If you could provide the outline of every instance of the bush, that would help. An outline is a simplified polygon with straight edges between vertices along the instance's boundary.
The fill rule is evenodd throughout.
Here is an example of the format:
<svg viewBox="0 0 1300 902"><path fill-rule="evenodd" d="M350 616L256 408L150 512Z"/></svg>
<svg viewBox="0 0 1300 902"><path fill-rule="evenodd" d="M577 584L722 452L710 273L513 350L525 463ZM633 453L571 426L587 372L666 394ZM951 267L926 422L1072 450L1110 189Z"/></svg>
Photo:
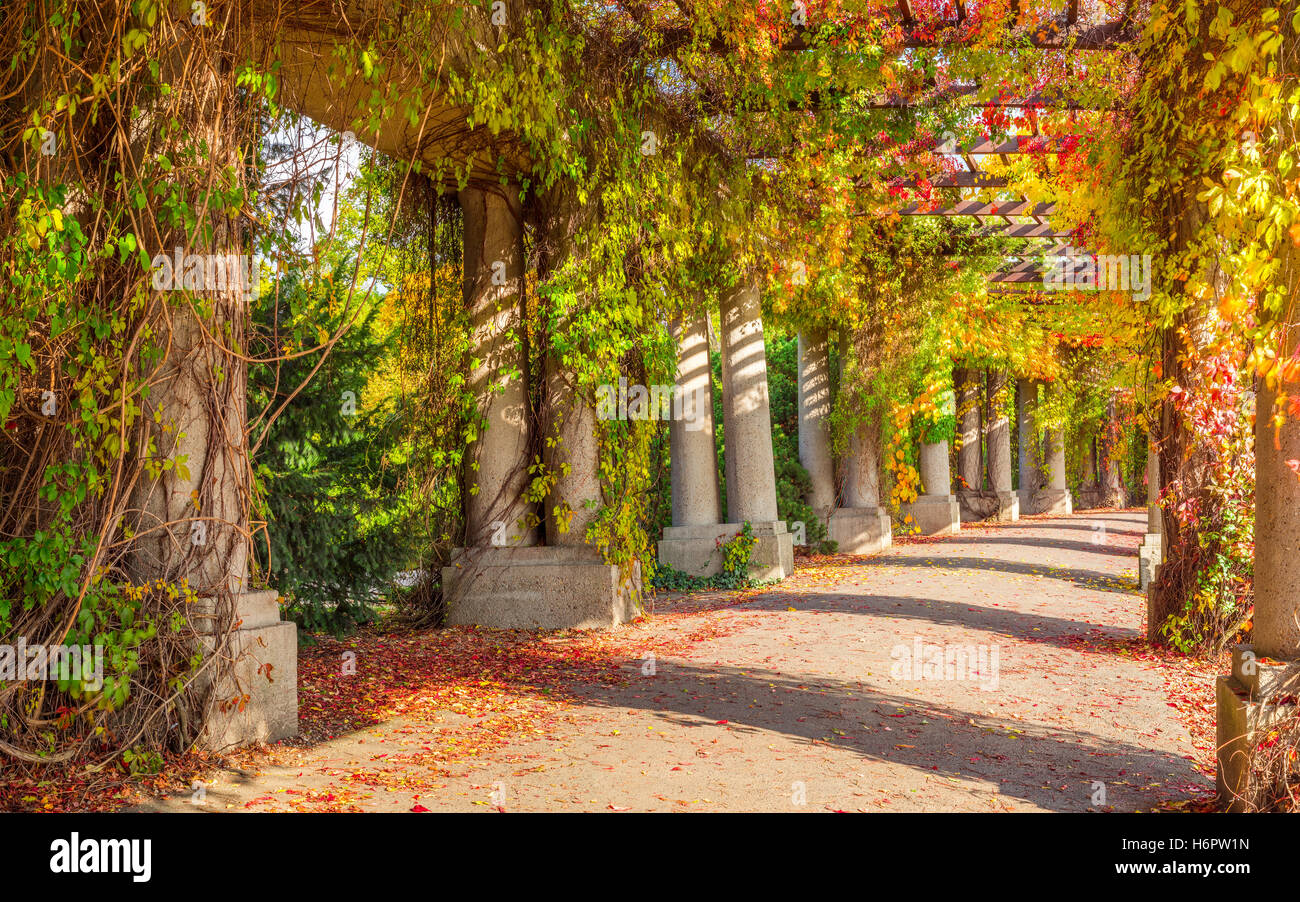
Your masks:
<svg viewBox="0 0 1300 902"><path fill-rule="evenodd" d="M321 358L315 353L249 368L249 422L286 405L270 429L256 458L255 476L266 535L254 542L256 561L271 585L289 600L289 613L305 630L338 634L373 619L376 594L410 556L404 538L405 505L399 493L397 471L388 465L400 437L394 405L385 399L373 404L364 396L368 376L390 350L384 336L377 334L374 309L367 309L335 345L315 375L307 379ZM281 278L277 291L266 292L254 306L254 323L262 337L278 349L315 345L320 335L337 334L347 310L345 263L329 278L310 283L297 273Z"/></svg>

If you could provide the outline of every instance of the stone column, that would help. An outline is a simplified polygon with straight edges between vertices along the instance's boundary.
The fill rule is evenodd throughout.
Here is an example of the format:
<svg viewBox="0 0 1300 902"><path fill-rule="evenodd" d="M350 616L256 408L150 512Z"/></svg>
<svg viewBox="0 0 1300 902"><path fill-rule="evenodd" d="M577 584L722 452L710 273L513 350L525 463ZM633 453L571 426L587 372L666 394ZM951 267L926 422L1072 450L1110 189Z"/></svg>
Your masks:
<svg viewBox="0 0 1300 902"><path fill-rule="evenodd" d="M844 453L840 462L841 504L832 514L829 526L829 535L839 553L872 554L892 545L892 527L888 511L881 506L879 468L880 423L878 410L865 409L861 412L863 417L848 437ZM854 350L847 332L842 330L840 338L841 386L844 391L846 376L850 371L846 364Z"/></svg>
<svg viewBox="0 0 1300 902"><path fill-rule="evenodd" d="M825 523L835 507L834 463L831 451L829 419L832 406L828 333L823 327L800 332L798 340L798 435L800 462L809 474L811 486L805 500Z"/></svg>
<svg viewBox="0 0 1300 902"><path fill-rule="evenodd" d="M702 316L676 323L673 330L678 349L677 390L694 419L674 419L670 426L672 525L664 529L663 538L658 544L658 561L690 575L705 576L716 574L721 569L721 557L716 540L728 532L723 524L714 433L712 374L709 353L708 317Z"/></svg>
<svg viewBox="0 0 1300 902"><path fill-rule="evenodd" d="M1148 449L1146 471L1148 496L1147 509L1148 520L1147 531L1139 550L1139 581L1141 590L1146 592L1155 578L1157 568L1162 561L1162 516L1159 502L1160 476L1156 437L1153 433L1148 439ZM1151 611L1149 607L1148 625L1152 623Z"/></svg>
<svg viewBox="0 0 1300 902"><path fill-rule="evenodd" d="M726 492L729 523L737 527L748 521L759 541L751 557L757 579L783 578L793 572L792 537L778 516L766 362L761 313L761 295L757 273L743 273L736 285L723 291L720 302L725 465L727 475Z"/></svg>
<svg viewBox="0 0 1300 902"><path fill-rule="evenodd" d="M1155 436L1151 435L1148 440L1148 449L1146 469L1148 500L1147 498L1148 532L1163 535L1163 520L1159 497L1161 491L1159 458Z"/></svg>
<svg viewBox="0 0 1300 902"><path fill-rule="evenodd" d="M1046 443L1047 485L1039 494L1035 500L1035 513L1068 514L1072 513L1072 497L1068 489L1065 450L1061 429L1048 429Z"/></svg>
<svg viewBox="0 0 1300 902"><path fill-rule="evenodd" d="M180 608L196 635L190 650L201 650L206 663L179 702L191 725L201 726L198 743L212 750L293 736L298 732L296 625L282 620L275 588L255 588L249 577L249 509L253 486L247 419L247 329L249 304L261 281L255 267L190 269L194 260L238 260L250 251L239 217L226 210L209 209L200 220L149 236L156 244L143 311L159 356L135 360L150 388L129 441L155 467L165 460L178 464L151 477L147 469L138 473L127 515L135 531L125 563L134 582L184 583L197 596ZM146 108L128 129L132 154L167 152L173 158L194 156L202 165L175 168L169 177L184 197L219 170L242 173L242 128L219 76L221 41L196 43L183 53L163 54L161 78L179 89L165 121L175 115L192 126L178 133L160 129ZM172 219L155 207L144 214L166 230ZM332 415L347 416L342 397ZM62 639L28 636L28 641L57 642Z"/></svg>
<svg viewBox="0 0 1300 902"><path fill-rule="evenodd" d="M1067 477L1065 459L1065 450L1062 431L1058 429L1048 429L1046 442L1048 477L1048 488L1054 491L1064 491L1067 487Z"/></svg>
<svg viewBox="0 0 1300 902"><path fill-rule="evenodd" d="M586 547L586 529L595 519L603 502L599 473L599 448L596 430L596 410L591 401L576 391L572 377L563 370L559 361L549 357L546 362L546 381L547 391L544 459L557 480L547 498L544 521L546 545Z"/></svg>
<svg viewBox="0 0 1300 902"><path fill-rule="evenodd" d="M465 479L466 547L530 546L537 543L536 514L522 496L528 480L529 425L525 378L527 363L519 330L524 271L521 237L522 215L516 192L508 188L498 191L467 187L459 196L464 216L464 303L470 318L476 362L469 375L468 387L478 400L481 427L468 447L468 463Z"/></svg>
<svg viewBox="0 0 1300 902"><path fill-rule="evenodd" d="M1036 457L1041 444L1041 433L1035 423L1039 382L1029 379L1020 379L1017 383L1016 401L1018 440L1018 493L1021 512L1033 512L1033 500L1042 485L1042 477Z"/></svg>
<svg viewBox="0 0 1300 902"><path fill-rule="evenodd" d="M919 453L919 468L923 493L914 502L901 505L900 512L905 528L917 531L923 535L955 534L959 532L961 520L960 507L951 490L948 441L941 440L933 443L921 443Z"/></svg>
<svg viewBox="0 0 1300 902"><path fill-rule="evenodd" d="M1256 503L1254 593L1255 602L1254 649L1257 655L1290 661L1300 658L1300 498L1300 481L1286 463L1300 457L1300 424L1289 415L1285 424L1275 432L1272 421L1277 391L1264 383L1258 393L1255 442L1256 464ZM1296 345L1293 338L1286 349L1288 357Z"/></svg>
<svg viewBox="0 0 1300 902"><path fill-rule="evenodd" d="M634 617L640 589L639 561L608 564L598 549L586 544L586 529L602 503L596 409L592 399L576 385L561 359L546 355L543 398L538 418L542 425L543 459L557 477L543 509L547 546L539 545L538 512L523 498L531 445L528 390L524 376L529 364L519 329L525 273L518 188L469 188L459 193L464 217L464 301L470 318L476 363L468 377L484 425L467 448L471 459L465 475L466 546L456 550L441 572L448 624L514 629L600 628L615 625ZM571 254L575 205L571 199L551 197L540 206L547 242L562 255Z"/></svg>
<svg viewBox="0 0 1300 902"><path fill-rule="evenodd" d="M1128 494L1123 477L1123 469L1121 456L1124 450L1122 440L1123 435L1120 423L1116 399L1112 393L1107 404L1105 425L1100 450L1102 459L1101 488L1101 500L1104 507L1124 508L1128 506Z"/></svg>
<svg viewBox="0 0 1300 902"><path fill-rule="evenodd" d="M1004 371L990 370L987 375L988 410L987 423L987 449L989 482L997 502L996 520L1014 522L1019 519L1019 498L1012 488L1012 477L1010 447L1010 424L1006 409L1010 379Z"/></svg>
<svg viewBox="0 0 1300 902"><path fill-rule="evenodd" d="M956 404L956 447L958 483L955 494L960 506L962 519L966 521L979 521L990 515L993 510L983 496L983 480L981 446L981 387L976 375L980 372L969 368L954 368L954 380Z"/></svg>
<svg viewBox="0 0 1300 902"><path fill-rule="evenodd" d="M869 411L865 418L848 437L845 453L842 461L843 485L842 493L843 507L847 509L877 509L880 504L879 456L880 426L878 414Z"/></svg>
<svg viewBox="0 0 1300 902"><path fill-rule="evenodd" d="M1232 675L1217 679L1217 786L1220 802L1230 802L1230 811L1243 808L1239 793L1248 785L1249 748L1258 743L1259 733L1296 715L1291 671L1300 655L1300 481L1286 464L1300 457L1300 423L1289 412L1279 428L1273 425L1279 391L1295 395L1296 385L1291 379L1279 385L1281 367L1275 367L1262 380L1256 399L1255 433L1256 487L1253 647L1234 647ZM1282 297L1294 297L1300 282L1300 246L1284 240L1280 243L1274 286ZM1300 72L1294 52L1279 54L1277 72L1282 95L1291 97L1300 86ZM1300 321L1283 322L1276 325L1277 361L1291 360L1296 350ZM1294 134L1296 115L1293 108L1282 124ZM1266 164L1275 172L1280 169L1279 148ZM1268 665L1258 659L1266 656L1286 663Z"/></svg>
<svg viewBox="0 0 1300 902"><path fill-rule="evenodd" d="M673 526L716 525L722 521L720 489L718 479L713 414L712 370L710 365L707 317L701 316L691 321L678 324L674 331L678 344L677 389L688 416L673 419L670 426L672 516Z"/></svg>
<svg viewBox="0 0 1300 902"><path fill-rule="evenodd" d="M980 389L975 370L957 367L954 371L957 412L957 447L958 475L962 482L959 492L980 492L983 488L981 465L981 430Z"/></svg>
<svg viewBox="0 0 1300 902"><path fill-rule="evenodd" d="M1064 514L1072 514L1072 498L1068 487L1064 438L1063 431L1059 428L1047 430L1046 446L1047 485L1036 500L1035 511L1039 513ZM1060 390L1053 386L1047 386L1046 391L1052 392Z"/></svg>

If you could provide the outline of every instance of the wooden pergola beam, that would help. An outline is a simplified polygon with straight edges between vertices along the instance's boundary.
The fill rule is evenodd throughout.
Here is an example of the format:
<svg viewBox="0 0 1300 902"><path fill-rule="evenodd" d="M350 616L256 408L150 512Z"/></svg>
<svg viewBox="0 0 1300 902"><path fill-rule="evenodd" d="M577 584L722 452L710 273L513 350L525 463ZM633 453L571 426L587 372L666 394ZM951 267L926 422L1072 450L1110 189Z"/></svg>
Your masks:
<svg viewBox="0 0 1300 902"><path fill-rule="evenodd" d="M1062 142L1053 138L1042 136L1022 136L1015 137L1003 142L983 141L971 147L955 149L946 153L963 156L996 155L1002 156L1024 154L1058 154L1064 151ZM931 152L943 153L943 143L937 143Z"/></svg>
<svg viewBox="0 0 1300 902"><path fill-rule="evenodd" d="M1018 225L990 227L975 232L973 236L979 238L990 237L1021 238L1069 238L1073 234L1068 231L1055 230L1050 224L1034 224L1032 225Z"/></svg>
<svg viewBox="0 0 1300 902"><path fill-rule="evenodd" d="M988 175L981 172L956 172L935 175L927 179L930 186L936 188L1004 188L1009 184L1008 179L1004 177ZM896 179L889 182L889 187L919 188L919 179Z"/></svg>
<svg viewBox="0 0 1300 902"><path fill-rule="evenodd" d="M1034 203L1027 201L1010 201L986 203L975 201L966 201L951 207L924 211L918 203L897 210L900 215L919 216L940 216L949 217L972 216L978 217L997 216L1007 217L1016 216L1047 217L1055 212L1056 207L1054 203Z"/></svg>

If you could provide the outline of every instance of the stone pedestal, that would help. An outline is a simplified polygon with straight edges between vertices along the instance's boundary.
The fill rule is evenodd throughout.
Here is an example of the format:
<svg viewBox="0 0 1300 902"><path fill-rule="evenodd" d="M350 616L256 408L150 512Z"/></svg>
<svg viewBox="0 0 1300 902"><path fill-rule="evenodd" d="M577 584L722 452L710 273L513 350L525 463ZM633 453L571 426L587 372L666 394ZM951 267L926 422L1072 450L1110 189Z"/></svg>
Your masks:
<svg viewBox="0 0 1300 902"><path fill-rule="evenodd" d="M968 491L958 491L955 496L959 504L962 522L976 522L990 519L1003 522L1013 522L1019 519L1020 504L1018 493L1008 490L1003 492L993 491L972 492Z"/></svg>
<svg viewBox="0 0 1300 902"><path fill-rule="evenodd" d="M1039 514L1066 515L1073 513L1073 502L1071 494L1068 489L1059 489L1045 488L1037 493L1032 499L1032 512Z"/></svg>
<svg viewBox="0 0 1300 902"><path fill-rule="evenodd" d="M233 622L240 626L231 632L226 652L232 660L219 682L211 686L201 678L194 687L200 694L211 691L213 698L211 712L200 738L200 746L217 751L256 742L271 742L298 734L296 623L281 620L277 591L268 590L234 595ZM208 632L216 625L214 605L210 599L200 599L191 606L191 616L199 633ZM210 634L200 640L205 655L212 653L216 645Z"/></svg>
<svg viewBox="0 0 1300 902"><path fill-rule="evenodd" d="M722 572L723 564L722 544L740 534L743 524L737 523L665 527L663 538L658 544L658 560L692 576L709 577ZM756 580L782 579L794 571L793 538L782 521L770 521L765 523L751 523L751 529L757 543L751 553L749 577Z"/></svg>
<svg viewBox="0 0 1300 902"><path fill-rule="evenodd" d="M639 567L630 580L621 579L618 566L603 562L596 550L586 546L536 547L480 547L455 549L448 565L442 569L442 585L447 605L449 625L478 625L507 629L582 629L611 627L633 619L640 592Z"/></svg>
<svg viewBox="0 0 1300 902"><path fill-rule="evenodd" d="M1230 811L1242 811L1245 807L1241 796L1246 787L1250 766L1250 750L1261 734L1277 721L1295 714L1295 686L1284 688L1285 674L1290 665L1283 663L1261 663L1252 645L1240 645L1233 648L1231 674L1216 679L1216 746L1217 752L1216 785L1219 801ZM1275 699L1293 699L1278 705Z"/></svg>
<svg viewBox="0 0 1300 902"><path fill-rule="evenodd" d="M1145 593L1149 586L1155 579L1156 569L1163 561L1162 536L1158 533L1147 533L1139 549L1139 564L1138 568L1140 589Z"/></svg>
<svg viewBox="0 0 1300 902"><path fill-rule="evenodd" d="M872 554L883 550L892 544L892 528L888 512L879 507L865 508L838 508L830 516L828 526L829 538L837 543L837 552L849 554Z"/></svg>
<svg viewBox="0 0 1300 902"><path fill-rule="evenodd" d="M1020 514L1020 503L1018 494L1008 488L1007 490L994 492L998 505L994 519L1000 522L1017 522Z"/></svg>
<svg viewBox="0 0 1300 902"><path fill-rule="evenodd" d="M960 532L961 517L959 503L953 495L937 496L922 495L914 502L900 505L900 516L903 520L905 531L909 532L914 529L922 535L939 535L956 534Z"/></svg>

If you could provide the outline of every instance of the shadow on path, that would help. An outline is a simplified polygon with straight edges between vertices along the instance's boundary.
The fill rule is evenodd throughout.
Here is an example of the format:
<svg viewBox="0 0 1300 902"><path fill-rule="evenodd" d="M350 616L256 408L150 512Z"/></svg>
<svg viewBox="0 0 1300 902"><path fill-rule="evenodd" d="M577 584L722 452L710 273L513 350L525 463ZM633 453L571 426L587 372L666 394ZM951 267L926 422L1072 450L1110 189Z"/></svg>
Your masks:
<svg viewBox="0 0 1300 902"><path fill-rule="evenodd" d="M1055 811L1087 811L1094 781L1106 783L1109 806L1118 811L1150 807L1162 798L1184 798L1190 784L1204 785L1188 759L1080 730L1058 728L985 714L920 698L825 678L800 680L772 670L700 665L675 661L665 662L655 677L637 678L614 691L598 689L581 694L592 705L642 709L680 726L702 731L770 731L811 742L849 749L865 758L900 765L943 778L978 779L997 784L1000 793ZM974 690L977 698L997 696Z"/></svg>

